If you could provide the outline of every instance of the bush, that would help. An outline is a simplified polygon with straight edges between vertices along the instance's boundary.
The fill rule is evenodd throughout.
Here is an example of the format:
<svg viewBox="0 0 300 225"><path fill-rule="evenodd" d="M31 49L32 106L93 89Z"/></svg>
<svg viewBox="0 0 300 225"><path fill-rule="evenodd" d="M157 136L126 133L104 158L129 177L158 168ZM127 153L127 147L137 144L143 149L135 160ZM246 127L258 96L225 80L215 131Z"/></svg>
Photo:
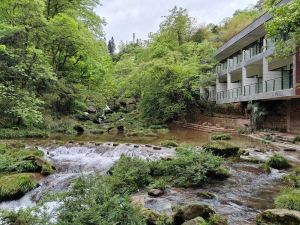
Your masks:
<svg viewBox="0 0 300 225"><path fill-rule="evenodd" d="M164 141L163 141L159 144L163 147L169 147L167 148L174 147L178 147L178 145L176 141L168 140Z"/></svg>
<svg viewBox="0 0 300 225"><path fill-rule="evenodd" d="M107 177L95 176L78 179L73 185L71 189L64 196L62 200L62 204L58 212L58 219L57 224L72 225L86 225L88 221L92 221L90 224L113 225L111 224L134 225L147 225L140 210L131 204L131 200L129 196L125 194L116 194L116 192L111 185L110 181Z"/></svg>
<svg viewBox="0 0 300 225"><path fill-rule="evenodd" d="M40 158L41 157L43 156L43 152L39 150L36 148L29 149L21 148L16 148L12 146L3 144L0 144L0 150L1 154L0 161L0 173L7 173L16 172L20 173L33 172L41 172L43 168L44 164L48 164L48 162Z"/></svg>
<svg viewBox="0 0 300 225"><path fill-rule="evenodd" d="M6 139L23 138L45 138L49 137L49 136L48 132L44 130L34 129L13 129L0 129L0 139Z"/></svg>
<svg viewBox="0 0 300 225"><path fill-rule="evenodd" d="M112 175L106 179L110 179L111 186L115 193L125 194L124 193L130 194L136 192L140 189L144 188L149 185L151 180L150 173L150 168L147 162L137 158L133 158L129 157L123 155L117 163L113 166L109 172Z"/></svg>
<svg viewBox="0 0 300 225"><path fill-rule="evenodd" d="M156 162L153 162L151 172L153 176L162 176L169 180L174 186L181 187L195 187L203 185L209 178L209 175L217 171L220 167L223 161L220 157L216 156L209 152L199 151L192 148L177 148L177 153L175 158L169 161L165 161L161 160Z"/></svg>
<svg viewBox="0 0 300 225"><path fill-rule="evenodd" d="M37 186L37 184L33 179L31 174L16 174L12 175L7 175L0 177L0 201L17 199L23 196L24 194L33 189Z"/></svg>
<svg viewBox="0 0 300 225"><path fill-rule="evenodd" d="M205 151L213 152L212 153L219 156L224 156L226 157L233 156L237 155L239 151L239 147L226 142L220 141L213 141L202 146Z"/></svg>
<svg viewBox="0 0 300 225"><path fill-rule="evenodd" d="M267 163L271 168L278 169L285 169L290 167L290 164L288 160L284 157L280 155L276 154L272 156L267 162Z"/></svg>
<svg viewBox="0 0 300 225"><path fill-rule="evenodd" d="M212 140L231 140L231 134L223 133L214 133L216 134L212 134L211 139Z"/></svg>
<svg viewBox="0 0 300 225"><path fill-rule="evenodd" d="M283 208L291 210L295 210L300 211L300 189L285 189L277 198L276 196L275 203L277 208Z"/></svg>
<svg viewBox="0 0 300 225"><path fill-rule="evenodd" d="M285 182L290 186L296 188L300 188L300 168L297 168L294 173L284 177Z"/></svg>
<svg viewBox="0 0 300 225"><path fill-rule="evenodd" d="M298 135L295 137L294 138L293 142L295 143L300 142L300 135Z"/></svg>

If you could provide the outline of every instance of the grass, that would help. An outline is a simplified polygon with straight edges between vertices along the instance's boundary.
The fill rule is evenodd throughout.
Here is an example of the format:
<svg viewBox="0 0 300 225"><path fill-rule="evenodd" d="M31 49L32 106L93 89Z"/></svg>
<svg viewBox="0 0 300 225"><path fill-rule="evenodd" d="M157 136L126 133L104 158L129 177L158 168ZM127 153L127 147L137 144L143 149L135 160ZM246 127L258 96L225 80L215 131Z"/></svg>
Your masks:
<svg viewBox="0 0 300 225"><path fill-rule="evenodd" d="M279 196L275 198L275 204L277 208L282 208L291 210L295 210L300 211L300 190L298 187L297 189L287 188L288 189L283 190Z"/></svg>
<svg viewBox="0 0 300 225"><path fill-rule="evenodd" d="M167 141L163 141L159 144L163 147L168 147L169 148L174 147L178 147L179 146L177 142L172 140L165 140Z"/></svg>
<svg viewBox="0 0 300 225"><path fill-rule="evenodd" d="M225 133L214 133L213 135L212 133L211 140L231 140L232 136L231 138L231 134Z"/></svg>
<svg viewBox="0 0 300 225"><path fill-rule="evenodd" d="M50 136L46 130L32 129L13 129L9 128L11 129L0 129L0 139L6 139L25 138L46 138Z"/></svg>
<svg viewBox="0 0 300 225"><path fill-rule="evenodd" d="M11 145L4 144L0 144L0 151L1 155L0 160L0 173L17 173L36 172L40 172L44 169L52 167L52 165L48 162L42 159L44 153L36 148L32 148L28 149L23 147L19 148L20 147L15 147Z"/></svg>
<svg viewBox="0 0 300 225"><path fill-rule="evenodd" d="M266 162L268 166L272 167L270 168L279 169L285 169L290 167L291 166L288 160L284 157L278 154L275 154Z"/></svg>
<svg viewBox="0 0 300 225"><path fill-rule="evenodd" d="M7 175L0 177L0 201L11 200L17 199L23 196L24 194L33 189L37 186L37 184L33 179L31 174L14 174L12 175Z"/></svg>
<svg viewBox="0 0 300 225"><path fill-rule="evenodd" d="M216 155L220 156L231 157L229 156L234 156L238 154L240 148L239 147L234 145L227 142L221 141L212 141L202 146L205 151L211 152Z"/></svg>

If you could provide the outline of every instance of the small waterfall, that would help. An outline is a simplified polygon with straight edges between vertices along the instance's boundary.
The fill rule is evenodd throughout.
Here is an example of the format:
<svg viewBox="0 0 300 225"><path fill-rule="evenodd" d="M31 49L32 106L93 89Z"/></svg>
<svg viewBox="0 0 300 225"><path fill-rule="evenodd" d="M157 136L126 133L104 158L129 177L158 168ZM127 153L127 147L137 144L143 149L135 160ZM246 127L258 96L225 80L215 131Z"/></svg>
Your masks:
<svg viewBox="0 0 300 225"><path fill-rule="evenodd" d="M86 175L91 174L96 172L104 175L119 158L123 155L131 157L138 157L145 160L156 160L165 157L172 157L175 153L174 149L164 148L160 150L154 150L152 146L125 144L116 145L112 143L107 143L99 145L94 145L90 144L86 146L75 145L54 147L41 148L45 153L46 158L50 161L52 161L56 168L55 174L49 176L42 181L39 187L28 193L20 199L15 201L1 202L0 208L4 209L15 210L22 208L34 206L36 201L40 200L45 194L67 190L72 180L83 174Z"/></svg>

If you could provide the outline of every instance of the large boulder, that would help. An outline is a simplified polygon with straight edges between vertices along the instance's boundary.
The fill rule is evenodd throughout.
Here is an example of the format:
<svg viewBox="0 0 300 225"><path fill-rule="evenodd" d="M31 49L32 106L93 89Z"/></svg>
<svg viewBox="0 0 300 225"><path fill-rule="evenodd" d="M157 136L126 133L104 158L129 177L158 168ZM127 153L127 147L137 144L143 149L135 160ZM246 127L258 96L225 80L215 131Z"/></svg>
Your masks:
<svg viewBox="0 0 300 225"><path fill-rule="evenodd" d="M174 225L179 225L183 223L198 217L203 217L201 218L208 219L211 215L215 214L215 212L210 206L202 204L192 204L183 207L177 210L177 211L174 215Z"/></svg>
<svg viewBox="0 0 300 225"><path fill-rule="evenodd" d="M256 219L257 225L299 225L300 223L300 212L298 211L283 209L269 209L259 214Z"/></svg>
<svg viewBox="0 0 300 225"><path fill-rule="evenodd" d="M196 218L183 223L182 225L203 225L201 224L205 225L206 223L206 221L201 217L196 217Z"/></svg>

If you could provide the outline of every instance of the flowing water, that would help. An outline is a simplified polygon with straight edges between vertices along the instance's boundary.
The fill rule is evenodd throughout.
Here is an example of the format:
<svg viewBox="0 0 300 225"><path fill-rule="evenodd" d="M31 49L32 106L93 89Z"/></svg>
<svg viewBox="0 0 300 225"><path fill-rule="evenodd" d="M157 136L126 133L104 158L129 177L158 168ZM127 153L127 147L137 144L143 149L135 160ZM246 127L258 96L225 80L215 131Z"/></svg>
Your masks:
<svg viewBox="0 0 300 225"><path fill-rule="evenodd" d="M10 209L15 210L20 208L32 206L47 193L54 192L59 192L68 188L72 179L76 178L80 176L97 172L105 174L113 164L119 159L122 154L132 157L138 157L145 160L156 160L164 157L169 158L175 154L175 149L163 148L160 150L156 150L148 143L157 144L163 140L175 140L179 143L184 143L197 145L201 145L205 143L209 140L209 134L195 131L179 129L173 129L170 133L149 139L125 138L121 136L81 137L75 141L81 144L74 144L74 140L70 143L61 145L57 140L49 140L37 143L34 139L29 143L39 146L44 151L47 158L56 166L56 170L55 174L49 176L40 182L40 187L32 191L19 200L1 203L0 208ZM263 210L274 207L273 202L273 197L280 191L282 183L281 178L289 171L284 171L272 170L271 174L264 173L259 169L259 165L242 161L238 162L226 162L232 175L230 178L224 181L217 181L208 184L201 188L195 189L180 189L172 188L168 190L166 194L158 198L152 198L143 192L133 196L146 207L156 211L171 214L172 212L172 207L182 205L193 203L203 203L211 205L218 213L227 216L231 225L243 225L254 224L256 214ZM252 148L248 157L255 157L265 160L273 154L274 149L270 146L262 144L255 140L246 137L234 136L232 142L244 148ZM296 164L300 164L300 155L296 152L283 153ZM210 192L216 196L212 199L203 199L196 194L200 192ZM110 142L99 144L103 141L114 141L123 142L123 144L114 144ZM49 203L49 207L55 208L55 203ZM126 141L140 144L125 144Z"/></svg>

